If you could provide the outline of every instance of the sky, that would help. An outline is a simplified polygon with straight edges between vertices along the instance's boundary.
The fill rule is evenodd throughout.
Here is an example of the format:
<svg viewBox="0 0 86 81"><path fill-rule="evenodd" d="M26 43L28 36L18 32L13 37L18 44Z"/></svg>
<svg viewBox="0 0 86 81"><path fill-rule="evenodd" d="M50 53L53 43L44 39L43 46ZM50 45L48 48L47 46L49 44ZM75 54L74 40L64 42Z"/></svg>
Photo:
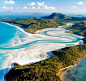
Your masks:
<svg viewBox="0 0 86 81"><path fill-rule="evenodd" d="M1 0L0 5L0 12L4 12L8 11L15 12L33 12L36 13L34 12L45 13L60 12L61 13L81 13L86 14L86 0Z"/></svg>

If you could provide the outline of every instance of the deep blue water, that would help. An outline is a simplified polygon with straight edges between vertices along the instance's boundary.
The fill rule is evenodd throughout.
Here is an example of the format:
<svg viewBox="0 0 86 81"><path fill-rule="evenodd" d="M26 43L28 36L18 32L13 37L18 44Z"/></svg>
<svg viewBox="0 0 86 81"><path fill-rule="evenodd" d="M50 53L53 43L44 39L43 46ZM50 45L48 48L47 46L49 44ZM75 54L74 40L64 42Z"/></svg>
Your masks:
<svg viewBox="0 0 86 81"><path fill-rule="evenodd" d="M35 17L39 17L48 16L50 14L38 14L40 15L36 14L38 15L32 14L24 14L26 15L22 14L2 14L4 15L0 14L0 18L28 18L32 16Z"/></svg>
<svg viewBox="0 0 86 81"><path fill-rule="evenodd" d="M65 15L73 17L86 17L86 14L78 13L65 13Z"/></svg>
<svg viewBox="0 0 86 81"><path fill-rule="evenodd" d="M32 16L35 17L39 17L48 16L52 14L53 13L49 13L45 14L0 14L0 18L28 18ZM86 14L80 14L68 13L62 13L65 15L75 17L86 17Z"/></svg>

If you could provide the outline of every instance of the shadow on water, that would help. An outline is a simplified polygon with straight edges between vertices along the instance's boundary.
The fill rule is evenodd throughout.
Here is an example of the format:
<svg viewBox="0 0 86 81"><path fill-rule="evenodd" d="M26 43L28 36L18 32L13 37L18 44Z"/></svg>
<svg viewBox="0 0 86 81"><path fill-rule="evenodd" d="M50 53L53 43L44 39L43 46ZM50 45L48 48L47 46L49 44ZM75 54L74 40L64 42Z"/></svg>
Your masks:
<svg viewBox="0 0 86 81"><path fill-rule="evenodd" d="M7 81L5 80L5 76L10 70L10 68L8 68L0 70L0 81Z"/></svg>

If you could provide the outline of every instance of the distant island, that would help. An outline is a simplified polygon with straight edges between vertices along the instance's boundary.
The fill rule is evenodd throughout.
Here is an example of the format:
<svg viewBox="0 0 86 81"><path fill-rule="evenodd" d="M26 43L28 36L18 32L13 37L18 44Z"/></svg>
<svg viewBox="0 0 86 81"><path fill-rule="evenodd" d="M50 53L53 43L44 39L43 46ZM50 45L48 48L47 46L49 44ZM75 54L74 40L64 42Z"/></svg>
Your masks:
<svg viewBox="0 0 86 81"><path fill-rule="evenodd" d="M1 16L2 15L6 14L4 15L8 14L8 15L12 14L10 15L15 14L21 14L28 15L32 14L37 15L43 15L43 13L35 12L36 13L28 12L15 12L7 11L5 12L0 12Z"/></svg>
<svg viewBox="0 0 86 81"><path fill-rule="evenodd" d="M78 16L84 16L82 15L75 15Z"/></svg>
<svg viewBox="0 0 86 81"><path fill-rule="evenodd" d="M5 22L18 26L22 27L25 31L33 33L35 33L35 31L45 28L49 28L61 25L63 25L68 22L74 22L72 23L78 22L84 20L86 20L86 18L84 17L73 17L67 16L61 13L52 13L51 15L42 17L40 18L35 17L23 18L0 18L1 23L2 22Z"/></svg>
<svg viewBox="0 0 86 81"><path fill-rule="evenodd" d="M52 51L53 53L52 57L51 57L48 59L37 63L25 65L26 66L22 66L16 63L14 63L14 67L7 73L5 77L6 79L6 81L21 81L19 80L28 81L26 80L33 81L54 81L52 80L57 81L62 81L59 75L61 73L59 73L61 69L65 68L71 65L73 65L73 68L77 62L78 65L78 58L82 58L81 59L85 56L82 55L85 55L86 49L86 18L84 17L73 17L67 16L63 14L59 13L52 13L51 15L42 17L42 18L31 17L29 18L0 18L1 23L2 22L5 22L15 25L19 26L28 32L34 33L38 30L46 28L49 28L61 25L65 25L67 22L71 22L75 24L74 25L70 27L70 26L65 28L72 31L67 31L67 33L71 33L79 35L84 36L83 40L85 44L76 46L67 47L57 51L57 50Z"/></svg>

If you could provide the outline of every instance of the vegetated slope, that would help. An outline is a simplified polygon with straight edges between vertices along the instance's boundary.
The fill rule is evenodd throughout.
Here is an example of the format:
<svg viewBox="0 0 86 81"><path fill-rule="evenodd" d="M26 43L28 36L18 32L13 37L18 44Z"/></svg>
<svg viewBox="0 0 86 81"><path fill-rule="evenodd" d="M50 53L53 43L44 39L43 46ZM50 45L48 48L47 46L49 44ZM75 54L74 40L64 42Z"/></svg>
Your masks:
<svg viewBox="0 0 86 81"><path fill-rule="evenodd" d="M42 17L42 18L47 19L48 19L61 20L70 20L73 21L71 20L75 21L79 21L86 20L86 17L73 17L67 16L61 13L52 13L51 15Z"/></svg>
<svg viewBox="0 0 86 81"><path fill-rule="evenodd" d="M82 22L74 24L73 26L69 27L65 28L72 31L67 31L69 32L80 35L86 37L86 20L83 20Z"/></svg>
<svg viewBox="0 0 86 81"><path fill-rule="evenodd" d="M51 15L42 17L42 18L47 19L53 19L55 20L60 19L58 20L65 19L73 19L69 16L67 16L61 13L52 13Z"/></svg>
<svg viewBox="0 0 86 81"><path fill-rule="evenodd" d="M59 77L60 76L57 76L58 73L60 69L67 67L67 66L75 64L75 62L76 62L78 58L82 57L82 56L86 51L86 44L82 44L84 45L70 47L62 49L63 50L57 51L53 51L53 53L52 57L46 60L42 61L41 62L24 66L21 66L15 63L15 67L11 69L7 75L6 76L6 80L9 81L61 81ZM86 30L84 27L85 25L85 21L81 22L76 24L83 24L81 25L82 29L80 30L81 29L77 26L73 28L71 27L67 27L70 29L72 28L72 32L73 31L76 29L78 29L78 32L77 33L75 32L76 34L79 33L79 31L82 32L85 30ZM86 36L86 33L84 33L80 35ZM83 40L86 42L86 39Z"/></svg>
<svg viewBox="0 0 86 81"><path fill-rule="evenodd" d="M30 32L34 33L35 31L40 29L54 27L59 25L61 25L57 23L52 19L50 19L46 20L48 19L43 19L35 17L31 17L29 18L4 18L2 19L1 17L0 21L4 22L8 22L8 23L16 25L21 27L27 31Z"/></svg>
<svg viewBox="0 0 86 81"><path fill-rule="evenodd" d="M76 34L82 36L84 36L83 40L85 44L86 42L86 20L82 20L84 21L77 23L70 27L66 27L66 29L71 30L66 32L68 33L71 33Z"/></svg>
<svg viewBox="0 0 86 81"><path fill-rule="evenodd" d="M47 16L40 18L36 17L24 18L0 18L0 21L3 22L7 22L11 24L16 25L21 27L28 32L34 33L35 31L45 28L49 28L54 27L59 25L63 25L68 22L73 22L71 21L75 22L80 21L86 19L86 18L82 17L78 18L80 17L73 17L67 16L61 13L53 13L49 16Z"/></svg>
<svg viewBox="0 0 86 81"><path fill-rule="evenodd" d="M82 44L84 45L78 46L68 47L63 49L59 51L53 51L53 53L52 57L46 60L42 61L38 63L33 64L31 65L32 64L29 65L21 66L15 63L15 67L10 70L6 76L6 80L9 81L61 81L59 77L60 76L57 76L58 73L60 69L64 68L71 65L75 64L75 62L76 62L78 58L82 57L83 53L85 53L86 51L86 44Z"/></svg>

